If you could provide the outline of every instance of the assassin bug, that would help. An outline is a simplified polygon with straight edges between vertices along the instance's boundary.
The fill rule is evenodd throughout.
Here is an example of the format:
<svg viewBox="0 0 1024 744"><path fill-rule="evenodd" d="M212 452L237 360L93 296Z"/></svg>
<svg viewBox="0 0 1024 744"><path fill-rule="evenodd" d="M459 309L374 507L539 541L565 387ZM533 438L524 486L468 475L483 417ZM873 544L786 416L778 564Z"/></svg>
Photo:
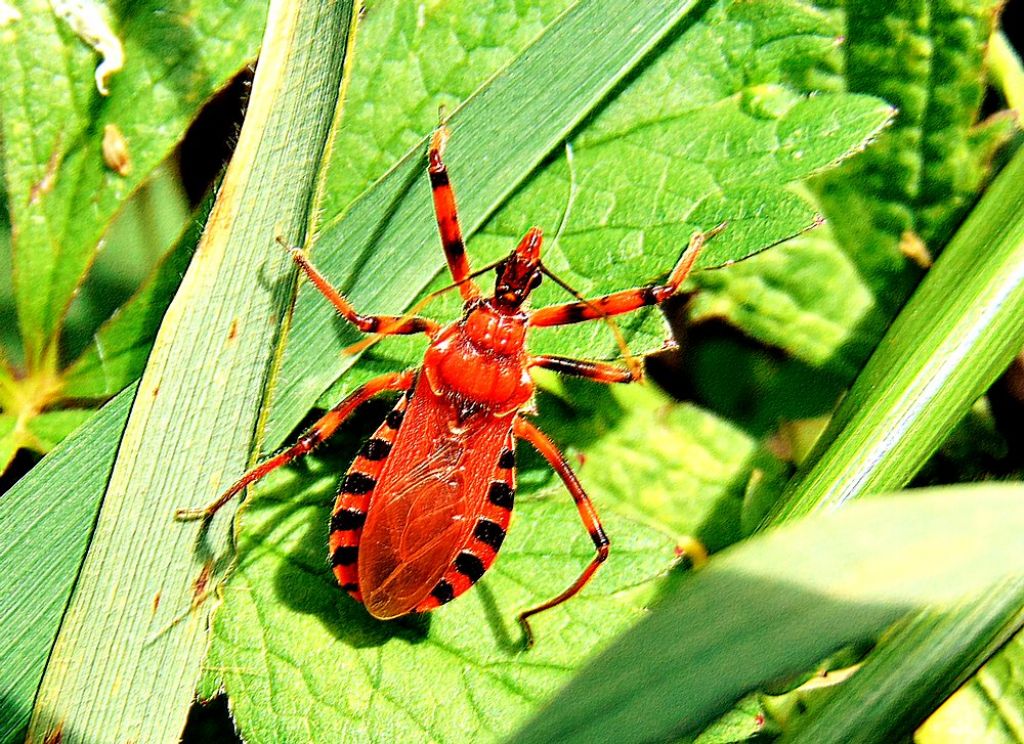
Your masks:
<svg viewBox="0 0 1024 744"><path fill-rule="evenodd" d="M541 263L542 230L533 226L511 254L497 264L494 295L486 298L473 281L443 153L448 134L443 125L434 134L428 152L428 168L436 217L448 266L464 302L462 318L446 327L420 316L362 316L308 261L299 248L288 249L297 265L338 312L364 333L386 335L425 333L431 340L420 369L383 375L363 385L318 420L294 445L252 469L205 509L178 511L179 519L207 518L253 481L307 453L335 432L360 404L387 390L404 394L361 450L342 481L330 520L330 562L341 587L381 621L432 610L466 592L494 562L509 524L515 494L515 443L521 438L533 445L562 479L593 542L596 554L574 583L557 596L518 615L529 645L533 643L528 617L567 601L582 589L609 555L609 542L592 503L558 447L524 416L535 392L529 369L537 367L607 383L626 383L640 379L640 368L526 352L526 330L532 326L557 326L613 316L660 303L675 294L693 266L708 234L696 233L664 284L630 289L592 299L527 310L524 303L545 274L558 281Z"/></svg>

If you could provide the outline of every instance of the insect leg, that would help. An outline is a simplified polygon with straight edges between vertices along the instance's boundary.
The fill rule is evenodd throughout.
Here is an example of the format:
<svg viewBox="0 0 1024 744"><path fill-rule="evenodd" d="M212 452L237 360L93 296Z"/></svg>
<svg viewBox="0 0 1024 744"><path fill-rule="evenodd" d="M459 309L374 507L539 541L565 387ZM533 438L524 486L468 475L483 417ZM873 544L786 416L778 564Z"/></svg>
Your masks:
<svg viewBox="0 0 1024 744"><path fill-rule="evenodd" d="M407 390L415 378L415 371L388 374L375 378L355 391L328 412L310 427L295 444L260 464L245 474L218 498L205 507L194 509L180 509L175 512L175 518L182 521L208 519L248 485L262 478L279 467L307 454L319 444L331 436L341 424L354 412L357 407L377 394L387 390Z"/></svg>
<svg viewBox="0 0 1024 744"><path fill-rule="evenodd" d="M533 646L533 635L527 618L561 604L574 596L587 584L599 567L608 558L610 542L603 529L596 511L593 505L576 476L557 447L545 434L524 418L517 417L514 423L515 434L529 441L549 463L562 480L573 498L585 527L594 543L597 554L572 585L555 597L538 606L521 613L518 617L523 628L528 646Z"/></svg>
<svg viewBox="0 0 1024 744"><path fill-rule="evenodd" d="M454 281L458 285L462 298L467 301L477 299L480 295L480 291L470 276L470 267L465 252L465 245L459 221L454 194L450 182L447 168L443 161L443 154L449 133L443 123L433 134L428 153L428 169L432 192L436 218L446 258Z"/></svg>
<svg viewBox="0 0 1024 744"><path fill-rule="evenodd" d="M313 284L336 309L344 317L364 333L374 333L380 335L400 335L422 333L432 336L439 330L439 325L431 320L414 316L383 316L363 315L357 312L346 298L331 285L328 281L309 261L299 248L288 246L279 240L289 251L292 258Z"/></svg>
<svg viewBox="0 0 1024 744"><path fill-rule="evenodd" d="M566 357L546 355L531 356L528 365L549 369L562 374L586 378L605 383L626 383L639 381L642 377L642 366L634 370L605 362L575 359Z"/></svg>
<svg viewBox="0 0 1024 744"><path fill-rule="evenodd" d="M663 285L653 285L621 291L590 300L540 308L531 314L529 322L534 326L545 326L564 325L626 313L646 306L658 304L675 294L692 269L707 239L718 233L723 225L708 233L696 232L691 238L687 248Z"/></svg>

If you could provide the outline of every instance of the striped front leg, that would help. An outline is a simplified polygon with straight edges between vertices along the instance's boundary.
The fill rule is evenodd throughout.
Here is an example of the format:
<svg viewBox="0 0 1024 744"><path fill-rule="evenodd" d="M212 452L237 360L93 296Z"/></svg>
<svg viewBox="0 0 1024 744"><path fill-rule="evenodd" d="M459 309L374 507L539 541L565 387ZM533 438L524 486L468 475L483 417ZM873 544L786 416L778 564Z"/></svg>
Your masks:
<svg viewBox="0 0 1024 744"><path fill-rule="evenodd" d="M454 193L450 183L448 171L443 159L443 155L449 134L447 128L442 124L434 131L428 152L428 170L432 192L436 219L449 269L463 299L467 302L477 299L480 295L480 291L472 279L456 205Z"/></svg>

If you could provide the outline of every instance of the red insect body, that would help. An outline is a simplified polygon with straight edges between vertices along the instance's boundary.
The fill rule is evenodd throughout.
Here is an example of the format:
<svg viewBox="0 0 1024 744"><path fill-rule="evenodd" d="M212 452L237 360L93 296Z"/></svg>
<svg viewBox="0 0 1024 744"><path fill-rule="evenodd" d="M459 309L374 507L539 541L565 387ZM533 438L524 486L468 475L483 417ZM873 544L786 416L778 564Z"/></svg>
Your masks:
<svg viewBox="0 0 1024 744"><path fill-rule="evenodd" d="M178 512L181 518L207 517L250 483L307 452L332 434L360 403L385 390L405 391L393 410L361 450L342 482L332 515L329 541L332 567L341 586L376 618L385 620L436 608L468 590L493 563L507 531L515 495L515 438L527 439L549 462L569 489L597 552L575 583L555 598L520 615L529 641L533 641L525 618L563 602L578 593L608 555L609 542L587 495L557 447L523 416L535 390L529 370L538 366L603 382L629 382L638 378L637 372L608 363L529 354L524 345L529 325L562 325L623 313L663 301L678 289L694 262L706 236L698 233L665 284L627 290L598 298L527 311L523 304L545 273L540 260L541 230L532 228L512 253L498 265L494 296L482 297L470 274L454 200L442 154L447 134L443 127L434 135L429 154L429 169L438 223L449 268L466 304L462 318L445 329L424 317L361 316L307 261L301 252L292 248L293 259L338 311L361 330L384 335L426 333L432 340L419 370L382 376L363 386L320 419L296 444L247 473L215 502L202 510Z"/></svg>
<svg viewBox="0 0 1024 744"><path fill-rule="evenodd" d="M381 472L366 512L366 521L360 538L356 576L364 604L374 617L388 619L431 608L456 596L454 581L439 584L460 554L472 555L486 570L501 544L489 545L472 534L481 520L487 519L504 531L507 527L511 504L500 508L486 498L495 480L498 460L511 439L511 417L481 410L471 414L462 402L453 405L445 391L435 393L425 368L405 409L400 432ZM333 532L332 541L340 534Z"/></svg>

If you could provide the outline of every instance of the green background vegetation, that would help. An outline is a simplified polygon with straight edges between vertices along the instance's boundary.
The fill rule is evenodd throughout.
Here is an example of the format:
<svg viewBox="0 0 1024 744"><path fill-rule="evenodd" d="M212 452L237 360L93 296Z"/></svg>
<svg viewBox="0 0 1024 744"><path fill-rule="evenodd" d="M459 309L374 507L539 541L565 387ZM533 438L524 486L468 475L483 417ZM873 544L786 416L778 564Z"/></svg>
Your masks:
<svg viewBox="0 0 1024 744"><path fill-rule="evenodd" d="M1024 343L1024 155L1018 149L1024 70L999 28L999 3L923 0L893 3L777 0L621 4L618 0L374 2L213 2L88 4L123 42L126 61L103 98L92 80L98 55L42 0L24 0L0 20L4 201L0 277L0 742L29 740L177 742L226 736L201 699L227 700L236 733L246 741L899 741L1024 741L1024 526L1019 353ZM449 165L473 262L479 267L507 253L531 224L546 230L546 265L588 296L659 280L695 231L729 223L704 252L683 299L621 321L634 354L648 354L648 383L615 389L539 375L538 422L566 451L603 515L613 555L581 597L536 619L537 647L525 651L515 614L566 587L593 553L568 497L540 458L521 447L516 516L500 560L473 592L430 616L379 624L339 591L326 564L326 523L338 477L388 407L372 405L308 461L274 474L206 526L173 522L173 509L207 503L254 461L291 440L312 415L374 375L417 364L423 339L390 339L355 357L340 351L358 338L295 273L275 237L308 247L317 265L364 312L398 313L447 281L433 218L423 152L442 106L450 117ZM534 332L530 348L593 359L621 355L604 323ZM104 161L104 132L121 131L132 166L119 172ZM431 303L425 314L451 321L459 306L450 294ZM564 291L546 282L534 304L564 301Z"/></svg>

